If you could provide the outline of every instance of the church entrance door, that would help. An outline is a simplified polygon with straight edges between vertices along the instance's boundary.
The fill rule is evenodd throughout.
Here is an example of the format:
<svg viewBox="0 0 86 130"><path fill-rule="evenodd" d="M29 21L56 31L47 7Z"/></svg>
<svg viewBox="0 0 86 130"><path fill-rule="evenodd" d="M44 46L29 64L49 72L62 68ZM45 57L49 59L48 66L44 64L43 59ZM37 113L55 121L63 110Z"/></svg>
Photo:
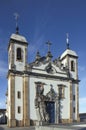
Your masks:
<svg viewBox="0 0 86 130"><path fill-rule="evenodd" d="M46 110L49 115L49 123L55 123L55 103L54 102L46 101Z"/></svg>

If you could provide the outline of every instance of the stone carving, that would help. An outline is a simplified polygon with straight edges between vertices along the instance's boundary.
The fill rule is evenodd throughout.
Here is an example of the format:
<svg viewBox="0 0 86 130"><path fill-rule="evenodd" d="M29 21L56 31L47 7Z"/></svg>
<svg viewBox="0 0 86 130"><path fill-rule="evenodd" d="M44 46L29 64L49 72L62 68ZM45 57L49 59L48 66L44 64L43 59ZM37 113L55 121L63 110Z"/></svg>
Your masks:
<svg viewBox="0 0 86 130"><path fill-rule="evenodd" d="M47 73L51 73L52 74L56 73L56 71L54 67L52 66L51 62L46 66L45 71L46 69Z"/></svg>
<svg viewBox="0 0 86 130"><path fill-rule="evenodd" d="M49 101L55 101L57 98L57 94L54 90L52 85L50 85L51 87L50 91L46 94L46 99Z"/></svg>
<svg viewBox="0 0 86 130"><path fill-rule="evenodd" d="M51 87L50 91L45 95L43 94L44 92L44 88L41 88L40 86L40 91L39 92L35 99L35 106L37 115L38 121L47 122L49 121L49 115L46 110L46 106L45 101L55 101L57 99L57 95L55 91L54 90L52 85L50 85Z"/></svg>
<svg viewBox="0 0 86 130"><path fill-rule="evenodd" d="M41 95L35 99L35 105L38 119L38 121L43 121L47 122L49 119L48 113L46 111L46 106L44 101L44 97L45 96Z"/></svg>

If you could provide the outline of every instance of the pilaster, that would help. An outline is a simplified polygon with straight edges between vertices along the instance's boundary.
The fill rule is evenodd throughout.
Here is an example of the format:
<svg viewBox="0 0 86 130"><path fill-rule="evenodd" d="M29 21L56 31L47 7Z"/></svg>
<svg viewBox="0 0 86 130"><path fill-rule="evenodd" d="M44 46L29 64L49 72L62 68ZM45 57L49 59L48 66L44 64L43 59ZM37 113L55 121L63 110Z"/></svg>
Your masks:
<svg viewBox="0 0 86 130"><path fill-rule="evenodd" d="M15 127L16 126L15 113L15 76L11 74L9 78L10 78L10 119L8 121L8 126L11 127Z"/></svg>
<svg viewBox="0 0 86 130"><path fill-rule="evenodd" d="M14 65L14 44L12 42L11 46L11 50L12 48L11 53L12 55L11 60L11 64Z"/></svg>
<svg viewBox="0 0 86 130"><path fill-rule="evenodd" d="M72 87L72 81L70 81L70 87L69 85L70 89L70 124L73 120L73 100Z"/></svg>
<svg viewBox="0 0 86 130"><path fill-rule="evenodd" d="M29 86L28 76L25 75L23 81L23 113L24 111L23 116L24 126L30 126L29 112L29 91L28 84Z"/></svg>
<svg viewBox="0 0 86 130"><path fill-rule="evenodd" d="M77 95L77 122L80 122L79 111L79 87L77 83L77 90L76 88L77 93L76 91Z"/></svg>
<svg viewBox="0 0 86 130"><path fill-rule="evenodd" d="M78 79L78 60L76 58L76 79Z"/></svg>

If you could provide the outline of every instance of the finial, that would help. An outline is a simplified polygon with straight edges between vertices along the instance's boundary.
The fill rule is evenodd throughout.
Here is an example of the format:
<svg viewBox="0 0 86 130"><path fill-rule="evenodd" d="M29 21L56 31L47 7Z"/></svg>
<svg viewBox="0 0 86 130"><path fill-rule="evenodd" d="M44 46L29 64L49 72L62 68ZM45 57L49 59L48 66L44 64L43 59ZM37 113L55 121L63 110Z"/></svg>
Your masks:
<svg viewBox="0 0 86 130"><path fill-rule="evenodd" d="M46 56L48 60L51 60L52 56L53 57L50 51L50 45L52 45L52 44L49 40L45 43L48 45L48 52Z"/></svg>
<svg viewBox="0 0 86 130"><path fill-rule="evenodd" d="M52 44L49 40L45 43L48 45L48 52L50 52L50 45L52 45Z"/></svg>
<svg viewBox="0 0 86 130"><path fill-rule="evenodd" d="M36 60L39 60L41 57L39 51L37 51L36 56Z"/></svg>
<svg viewBox="0 0 86 130"><path fill-rule="evenodd" d="M19 30L18 23L19 14L18 13L14 13L15 18L16 22L16 34L19 34Z"/></svg>
<svg viewBox="0 0 86 130"><path fill-rule="evenodd" d="M70 34L66 33L66 39L67 49L69 49L69 35Z"/></svg>

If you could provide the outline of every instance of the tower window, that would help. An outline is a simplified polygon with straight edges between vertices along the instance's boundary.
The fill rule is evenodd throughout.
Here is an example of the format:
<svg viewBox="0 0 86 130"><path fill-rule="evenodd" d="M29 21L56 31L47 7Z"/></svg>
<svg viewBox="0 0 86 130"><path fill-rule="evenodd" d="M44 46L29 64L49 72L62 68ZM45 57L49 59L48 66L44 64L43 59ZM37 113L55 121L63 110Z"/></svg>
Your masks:
<svg viewBox="0 0 86 130"><path fill-rule="evenodd" d="M18 106L18 113L21 113L21 108L22 107Z"/></svg>
<svg viewBox="0 0 86 130"><path fill-rule="evenodd" d="M75 95L73 95L73 99L75 102Z"/></svg>
<svg viewBox="0 0 86 130"><path fill-rule="evenodd" d="M73 107L73 113L75 113L75 107Z"/></svg>
<svg viewBox="0 0 86 130"><path fill-rule="evenodd" d="M21 97L21 92L19 90L17 93L17 98L20 99Z"/></svg>
<svg viewBox="0 0 86 130"><path fill-rule="evenodd" d="M71 61L71 71L75 71L75 62L73 61Z"/></svg>
<svg viewBox="0 0 86 130"><path fill-rule="evenodd" d="M17 48L17 60L22 60L22 53L21 48Z"/></svg>

